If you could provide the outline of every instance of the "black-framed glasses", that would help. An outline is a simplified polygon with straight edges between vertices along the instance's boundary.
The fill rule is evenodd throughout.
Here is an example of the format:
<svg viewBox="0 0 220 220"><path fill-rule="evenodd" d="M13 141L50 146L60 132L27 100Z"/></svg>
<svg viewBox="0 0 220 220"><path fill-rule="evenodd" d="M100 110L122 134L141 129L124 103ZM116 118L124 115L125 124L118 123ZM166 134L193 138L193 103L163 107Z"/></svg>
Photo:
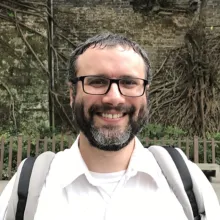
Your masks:
<svg viewBox="0 0 220 220"><path fill-rule="evenodd" d="M111 79L106 77L100 76L96 76L92 75L90 76L83 76L77 77L71 80L72 83L75 84L80 81L82 81L82 83L83 91L88 94L95 95L104 95L108 93L111 87L112 83L116 83L118 86L119 91L123 96L136 97L142 96L144 94L146 87L147 84L148 86L148 81L144 79L139 78L125 77L117 79Z"/></svg>

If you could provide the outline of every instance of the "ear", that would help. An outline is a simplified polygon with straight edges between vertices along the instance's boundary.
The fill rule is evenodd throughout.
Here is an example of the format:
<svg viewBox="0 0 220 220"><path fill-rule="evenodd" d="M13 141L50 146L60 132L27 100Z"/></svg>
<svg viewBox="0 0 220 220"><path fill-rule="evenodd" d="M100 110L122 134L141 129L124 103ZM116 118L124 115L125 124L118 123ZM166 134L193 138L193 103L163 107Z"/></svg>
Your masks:
<svg viewBox="0 0 220 220"><path fill-rule="evenodd" d="M149 98L149 95L150 85L148 85L150 84L146 85L145 93L148 101Z"/></svg>

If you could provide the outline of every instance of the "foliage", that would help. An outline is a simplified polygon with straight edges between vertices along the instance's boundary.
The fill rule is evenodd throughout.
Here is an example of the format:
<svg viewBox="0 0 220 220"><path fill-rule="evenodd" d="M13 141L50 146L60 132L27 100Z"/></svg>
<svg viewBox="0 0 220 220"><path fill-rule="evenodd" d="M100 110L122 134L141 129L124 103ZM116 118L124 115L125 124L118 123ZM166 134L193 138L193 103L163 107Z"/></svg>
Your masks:
<svg viewBox="0 0 220 220"><path fill-rule="evenodd" d="M1 21L0 40L1 59L0 68L0 92L1 96L0 107L0 121L3 126L0 131L1 133L12 128L17 133L36 133L42 128L42 120L46 127L53 127L51 119L53 114L56 124L64 130L75 130L71 118L71 110L69 107L69 102L66 88L67 88L65 77L66 71L60 74L60 69L65 70L68 58L58 49L54 45L58 40L74 46L68 38L69 37L61 35L59 25L51 15L47 5L39 2L23 2L12 0L2 0L0 4L0 17ZM53 24L56 29L56 35L52 35L50 23L53 19ZM52 77L52 70L57 78L54 79L54 88L51 87ZM54 66L50 70L49 61L53 57ZM71 34L65 31L66 35ZM75 34L71 33L72 37Z"/></svg>
<svg viewBox="0 0 220 220"><path fill-rule="evenodd" d="M181 147L182 150L186 152L186 143L184 140L184 143L181 143L181 146L179 146L179 144L178 140L181 139L185 139L187 135L187 132L175 126L164 126L160 124L147 124L142 130L138 136L143 144L143 145L148 146L155 145L163 145L174 146L178 146ZM193 148L191 145L190 150L190 156L192 157L193 152ZM193 139L193 137L191 137L189 138Z"/></svg>
<svg viewBox="0 0 220 220"><path fill-rule="evenodd" d="M174 139L174 140L185 136L187 132L177 127L173 126L163 126L160 124L149 124L145 126L144 127L141 131L139 135L138 135L141 141L144 142L147 136L150 139L155 139L153 138L159 139L163 138L168 139Z"/></svg>
<svg viewBox="0 0 220 220"><path fill-rule="evenodd" d="M69 106L67 86L65 80L69 49L65 48L75 48L75 42L81 41L73 30L78 29L81 33L80 25L72 27L72 31L61 28L56 18L64 17L66 23L70 23L77 14L72 10L68 11L63 8L55 8L57 16L61 12L62 16L53 17L46 4L37 1L33 2L10 0L2 0L0 4L0 18L4 21L1 26L7 25L7 31L0 34L1 63L0 68L0 91L1 97L0 120L1 126L0 133L10 130L10 133L25 133L29 134L55 132L50 119L54 116L57 132L75 131L71 110ZM208 33L202 12L206 1L200 4L196 1L190 1L184 9L177 8L177 1L136 0L131 3L137 11L152 11L159 14L162 12L171 14L176 12L185 13L200 9L199 19L192 27L190 21L190 28L185 37L185 44L180 47L168 52L169 54L154 75L154 79L150 89L151 99L151 108L150 117L151 123L166 125L166 137L171 131L173 138L182 134L176 127L180 127L189 135L195 134L205 137L207 132L215 133L220 130L219 80L220 52L219 36L215 37L213 33ZM48 52L53 50L54 72L54 88L51 88L52 77L48 62L49 58ZM159 137L163 134L164 130L158 125L156 130L148 135L155 135ZM53 36L50 28L49 21L53 21L55 32ZM86 21L90 23L89 14L86 9L83 16L88 16ZM94 25L98 31L104 30L91 21L90 25ZM61 51L59 47L63 47L66 49ZM110 24L106 23L106 30ZM123 25L126 21L120 20ZM122 27L121 32L126 32ZM70 17L64 14L70 13Z"/></svg>
<svg viewBox="0 0 220 220"><path fill-rule="evenodd" d="M208 140L214 139L216 142L219 142L215 144L215 149L216 159L216 163L220 165L220 132L216 132L218 133L212 133L206 134ZM208 158L208 162L211 162L211 158ZM209 148L207 147L210 152L211 150L210 151L211 147L211 145ZM207 154L209 155L212 153Z"/></svg>
<svg viewBox="0 0 220 220"><path fill-rule="evenodd" d="M138 136L143 144L148 146L156 144L163 145L171 145L180 147L186 154L186 143L188 139L189 153L189 157L192 161L194 160L193 141L194 136L188 136L187 138L187 132L175 126L165 126L154 124L147 124L142 130ZM210 133L205 135L207 138L200 137L198 138L199 148L199 159L202 164L204 161L204 142L206 142L206 155L207 163L212 163L212 139L214 140L215 146L215 151L216 163L220 165L220 133ZM146 136L149 140L146 145ZM181 143L178 142L181 140Z"/></svg>

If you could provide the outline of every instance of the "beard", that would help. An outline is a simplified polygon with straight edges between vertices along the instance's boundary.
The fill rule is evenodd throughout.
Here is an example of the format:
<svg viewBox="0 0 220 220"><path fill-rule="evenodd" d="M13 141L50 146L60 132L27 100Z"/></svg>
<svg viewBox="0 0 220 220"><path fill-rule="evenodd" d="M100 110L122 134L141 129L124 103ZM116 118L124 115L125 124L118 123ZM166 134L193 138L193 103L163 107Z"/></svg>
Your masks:
<svg viewBox="0 0 220 220"><path fill-rule="evenodd" d="M91 146L95 147L101 150L108 151L118 151L127 146L130 142L141 129L147 122L148 118L148 110L146 105L142 105L139 111L137 118L135 119L134 115L137 109L133 106L132 107L121 105L114 107L107 105L101 105L103 106L95 105L91 106L88 110L88 118L85 113L84 102L79 103L75 103L73 107L73 115L77 124L78 129L85 135L89 142ZM127 125L123 128L115 125L95 126L94 116L100 114L98 113L108 111L111 110L115 110L119 112L123 112L130 117Z"/></svg>

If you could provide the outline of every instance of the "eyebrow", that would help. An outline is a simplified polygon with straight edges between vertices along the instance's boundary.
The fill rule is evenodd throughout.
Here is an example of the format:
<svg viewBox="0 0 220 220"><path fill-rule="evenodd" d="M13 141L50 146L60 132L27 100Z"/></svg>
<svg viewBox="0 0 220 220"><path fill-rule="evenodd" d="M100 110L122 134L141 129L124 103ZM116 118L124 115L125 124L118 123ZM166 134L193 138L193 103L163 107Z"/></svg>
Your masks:
<svg viewBox="0 0 220 220"><path fill-rule="evenodd" d="M120 76L117 78L138 78L138 77L131 75L130 75L125 74ZM98 74L93 76L98 76L108 78L110 77L106 76L106 74L102 73Z"/></svg>

